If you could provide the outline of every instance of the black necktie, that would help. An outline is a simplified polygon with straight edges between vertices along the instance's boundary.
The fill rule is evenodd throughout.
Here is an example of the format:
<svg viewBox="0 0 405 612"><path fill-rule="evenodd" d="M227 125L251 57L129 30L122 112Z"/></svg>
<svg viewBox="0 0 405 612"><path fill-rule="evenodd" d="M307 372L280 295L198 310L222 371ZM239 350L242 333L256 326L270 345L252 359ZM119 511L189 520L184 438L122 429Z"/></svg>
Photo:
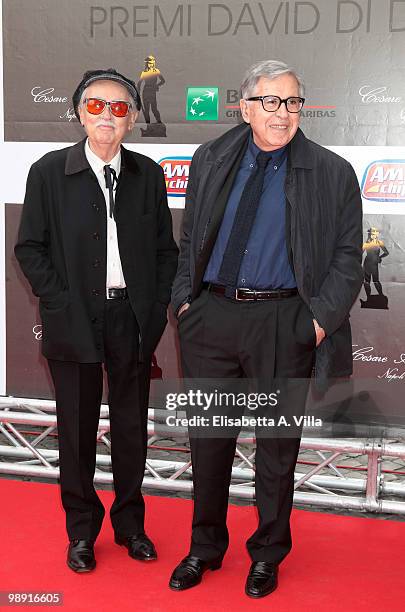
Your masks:
<svg viewBox="0 0 405 612"><path fill-rule="evenodd" d="M243 257L249 237L256 215L262 193L265 171L267 164L271 158L271 153L260 151L256 158L256 167L248 179L243 190L238 206L231 231L224 254L218 277L219 283L231 289L236 287L238 277Z"/></svg>
<svg viewBox="0 0 405 612"><path fill-rule="evenodd" d="M113 192L116 187L117 182L117 176L115 170L109 165L104 165L104 172L106 187L109 192L109 214L112 219L114 216L114 206L115 208L114 194Z"/></svg>

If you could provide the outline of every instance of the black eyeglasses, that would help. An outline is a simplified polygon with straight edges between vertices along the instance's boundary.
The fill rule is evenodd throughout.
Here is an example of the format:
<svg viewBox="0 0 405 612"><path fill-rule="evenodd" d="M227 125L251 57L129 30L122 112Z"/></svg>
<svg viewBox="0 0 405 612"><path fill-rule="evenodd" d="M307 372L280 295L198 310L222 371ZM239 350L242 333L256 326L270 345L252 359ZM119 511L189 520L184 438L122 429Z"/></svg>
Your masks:
<svg viewBox="0 0 405 612"><path fill-rule="evenodd" d="M305 98L299 97L289 97L286 99L281 99L280 97L273 95L266 96L257 96L246 99L248 101L261 101L264 110L268 112L273 112L277 111L280 107L282 103L284 103L288 112L291 113L296 113L300 112L305 102Z"/></svg>
<svg viewBox="0 0 405 612"><path fill-rule="evenodd" d="M100 115L104 110L107 105L110 109L111 113L115 116L120 118L125 117L128 113L132 106L130 102L125 101L121 100L110 101L106 101L100 98L87 98L83 101L86 106L87 111L91 114L96 115Z"/></svg>

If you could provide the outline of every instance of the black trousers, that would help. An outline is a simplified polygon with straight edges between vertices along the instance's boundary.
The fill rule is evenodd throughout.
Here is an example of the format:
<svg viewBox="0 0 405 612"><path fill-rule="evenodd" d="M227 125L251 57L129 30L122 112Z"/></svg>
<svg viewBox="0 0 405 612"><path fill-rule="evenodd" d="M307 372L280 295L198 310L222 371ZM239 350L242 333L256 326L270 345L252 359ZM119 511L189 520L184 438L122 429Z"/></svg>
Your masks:
<svg viewBox="0 0 405 612"><path fill-rule="evenodd" d="M114 532L122 536L144 532L144 503L141 490L147 451L147 415L150 373L150 365L138 361L139 329L128 300L106 300L104 320L105 369L107 374L110 423L112 468L114 481L115 499L110 512ZM69 539L86 539L95 540L101 528L105 510L94 488L93 480L95 471L97 435L103 384L102 363L82 363L48 360L49 366L55 389L59 445L61 498L66 514L66 525Z"/></svg>
<svg viewBox="0 0 405 612"><path fill-rule="evenodd" d="M309 379L313 366L316 337L310 311L298 295L290 298L256 302L236 302L204 290L179 319L179 329L183 374L187 378L217 379L248 378L257 380L261 391L268 390L273 379ZM257 435L255 467L255 487L259 521L257 529L247 542L248 551L253 561L267 561L278 563L288 554L292 545L289 520L293 501L294 481L294 470L299 449L301 431L296 429L293 437L269 437ZM229 540L226 522L230 480L236 445L236 437L209 438L199 436L190 438L194 488L194 508L190 554L209 560L225 554ZM306 396L300 383L297 393L291 393L284 407L290 415L304 413ZM304 381L306 391L309 385Z"/></svg>

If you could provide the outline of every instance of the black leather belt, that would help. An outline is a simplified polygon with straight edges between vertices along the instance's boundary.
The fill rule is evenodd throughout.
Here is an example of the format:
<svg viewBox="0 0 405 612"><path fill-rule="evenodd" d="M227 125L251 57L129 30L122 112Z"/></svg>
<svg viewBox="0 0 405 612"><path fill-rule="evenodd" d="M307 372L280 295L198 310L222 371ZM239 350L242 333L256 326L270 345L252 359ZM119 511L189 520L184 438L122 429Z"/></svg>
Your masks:
<svg viewBox="0 0 405 612"><path fill-rule="evenodd" d="M109 299L122 299L120 300L127 299L128 296L127 289L127 288L108 288L107 293L108 300Z"/></svg>
<svg viewBox="0 0 405 612"><path fill-rule="evenodd" d="M206 289L218 295L221 295L237 301L261 301L275 299L280 299L292 297L298 294L297 288L272 290L255 290L247 288L237 288L229 292L225 286L212 284L206 284Z"/></svg>

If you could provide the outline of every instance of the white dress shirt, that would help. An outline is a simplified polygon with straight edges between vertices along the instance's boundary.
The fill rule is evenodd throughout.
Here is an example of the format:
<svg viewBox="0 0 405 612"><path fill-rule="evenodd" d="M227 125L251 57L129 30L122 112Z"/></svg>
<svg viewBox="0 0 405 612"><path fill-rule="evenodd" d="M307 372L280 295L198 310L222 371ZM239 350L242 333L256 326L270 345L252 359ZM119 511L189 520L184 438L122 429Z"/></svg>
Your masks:
<svg viewBox="0 0 405 612"><path fill-rule="evenodd" d="M85 155L91 167L97 178L105 199L107 215L107 264L106 289L111 288L124 288L126 285L123 274L118 245L117 230L115 220L109 216L109 191L106 185L104 171L104 165L110 165L115 171L118 178L121 167L121 151L119 150L115 157L108 164L100 158L91 150L87 139L85 145Z"/></svg>

